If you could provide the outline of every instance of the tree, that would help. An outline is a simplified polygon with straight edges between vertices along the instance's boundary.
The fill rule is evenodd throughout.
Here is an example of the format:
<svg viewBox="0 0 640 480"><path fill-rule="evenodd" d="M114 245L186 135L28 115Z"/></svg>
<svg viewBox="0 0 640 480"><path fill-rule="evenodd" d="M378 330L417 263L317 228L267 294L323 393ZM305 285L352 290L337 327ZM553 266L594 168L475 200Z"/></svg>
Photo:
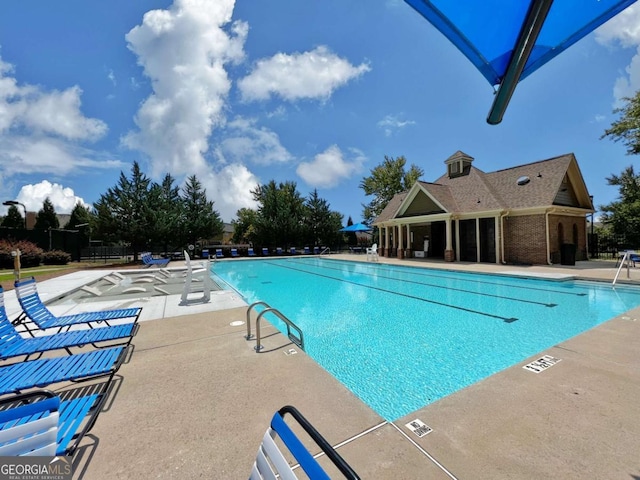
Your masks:
<svg viewBox="0 0 640 480"><path fill-rule="evenodd" d="M154 240L164 245L164 250L168 252L170 244L173 247L179 246L183 248L189 239L184 227L186 219L186 215L184 207L184 203L180 195L180 188L175 184L175 180L168 172L160 184L155 183L151 185L150 194L150 201L155 219Z"/></svg>
<svg viewBox="0 0 640 480"><path fill-rule="evenodd" d="M286 247L294 245L301 240L304 200L296 188L296 183L290 181L278 184L272 179L267 185L259 185L251 192L258 205L257 216L255 226L256 241L262 245Z"/></svg>
<svg viewBox="0 0 640 480"><path fill-rule="evenodd" d="M622 141L627 148L627 154L635 155L640 153L640 90L632 97L625 97L623 100L627 103L623 107L615 109L613 112L621 114L619 119L613 122L610 128L605 131L601 138L608 137L614 141Z"/></svg>
<svg viewBox="0 0 640 480"><path fill-rule="evenodd" d="M56 214L54 206L49 197L44 200L42 209L39 210L36 216L36 219L34 227L35 230L59 229L59 221Z"/></svg>
<svg viewBox="0 0 640 480"><path fill-rule="evenodd" d="M81 246L86 246L90 244L91 232L95 221L93 216L92 216L90 207L86 207L78 202L74 207L71 212L69 220L64 227L66 230L79 230L79 242Z"/></svg>
<svg viewBox="0 0 640 480"><path fill-rule="evenodd" d="M231 222L234 228L233 239L232 237L233 242L237 244L245 242L255 242L255 225L257 216L257 212L255 210L248 208L241 208L236 213L236 219Z"/></svg>
<svg viewBox="0 0 640 480"><path fill-rule="evenodd" d="M135 261L137 261L139 252L148 245L150 240L154 237L156 216L153 210L153 204L150 193L150 180L141 170L138 163L134 162L130 179L121 171L117 185L107 190L94 205L97 215L96 229L99 236L108 241L129 243L133 251Z"/></svg>
<svg viewBox="0 0 640 480"><path fill-rule="evenodd" d="M412 164L408 171L405 168L406 160L403 155L394 159L386 156L384 162L373 169L370 176L363 178L360 184L360 188L362 188L367 196L371 195L375 196L368 205L363 205L364 209L363 214L364 223L369 224L379 215L389 202L396 194L410 189L413 185L424 173L422 169Z"/></svg>
<svg viewBox="0 0 640 480"><path fill-rule="evenodd" d="M599 209L603 213L602 218L603 223L608 226L614 235L624 236L626 244L622 247L633 248L640 246L640 176L635 173L633 166L628 166L619 176L614 174L606 178L609 185L615 186L619 186L619 199L607 205L600 206Z"/></svg>
<svg viewBox="0 0 640 480"><path fill-rule="evenodd" d="M214 237L222 233L224 225L218 213L214 208L214 201L207 201L206 191L198 180L195 174L188 178L186 183L182 190L182 197L184 212L184 217L182 223L183 232L187 232L190 243L194 244L200 239L206 239Z"/></svg>
<svg viewBox="0 0 640 480"><path fill-rule="evenodd" d="M7 215L3 219L1 225L2 227L17 228L24 228L25 224L24 218L18 209L16 205L11 205L8 210Z"/></svg>

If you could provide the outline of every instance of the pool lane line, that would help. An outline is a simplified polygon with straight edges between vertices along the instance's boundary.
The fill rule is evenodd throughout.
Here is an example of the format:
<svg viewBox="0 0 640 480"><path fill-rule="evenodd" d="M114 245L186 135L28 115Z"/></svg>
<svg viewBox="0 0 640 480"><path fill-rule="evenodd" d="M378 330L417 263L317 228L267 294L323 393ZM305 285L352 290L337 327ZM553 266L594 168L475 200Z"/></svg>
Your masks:
<svg viewBox="0 0 640 480"><path fill-rule="evenodd" d="M487 293L482 293L464 289L428 283L411 280L406 280L378 274L376 278L381 278L401 282L449 290L489 297L500 299L504 299L516 302L548 307L551 308L558 306L554 303L539 302L532 300L521 299L514 297L504 296ZM313 265L314 267L335 270L340 270L340 269L328 266L320 265ZM372 275L368 273L362 273L365 275Z"/></svg>
<svg viewBox="0 0 640 480"><path fill-rule="evenodd" d="M290 266L272 262L267 262L274 266L304 273L346 283L387 293L394 295L397 295L445 307L459 310L492 318L500 319L506 323L512 323L518 320L518 318L510 317L505 317L459 306L448 304L411 295L368 285L366 285L351 281L317 273L308 271Z"/></svg>
<svg viewBox="0 0 640 480"><path fill-rule="evenodd" d="M515 288L562 294L564 295L579 296L587 296L587 293L578 293L561 291L539 288L516 285L510 285L509 288ZM417 271L415 272L411 272L412 275L425 276L432 276L438 278L450 279L455 277L444 275L422 273ZM531 278L519 276L505 275L506 278L518 278L526 280L536 281L545 279L540 277L536 278ZM456 273L474 275L496 275L489 273L476 273L460 271L458 271L452 273ZM378 263L377 268L383 267L387 270L393 270L394 265L382 264ZM346 264L352 264L356 262L338 259L331 259L332 262L338 262ZM481 281L477 281L477 283L492 285L503 286L503 284L493 282ZM421 267L399 265L399 267L403 268L416 270ZM359 264L369 267L373 267L373 264L367 264L363 262L357 262ZM432 271L441 271L438 269L434 269L431 267L423 267ZM323 261L327 259L314 259L317 260ZM463 281L474 281L472 280L463 279Z"/></svg>

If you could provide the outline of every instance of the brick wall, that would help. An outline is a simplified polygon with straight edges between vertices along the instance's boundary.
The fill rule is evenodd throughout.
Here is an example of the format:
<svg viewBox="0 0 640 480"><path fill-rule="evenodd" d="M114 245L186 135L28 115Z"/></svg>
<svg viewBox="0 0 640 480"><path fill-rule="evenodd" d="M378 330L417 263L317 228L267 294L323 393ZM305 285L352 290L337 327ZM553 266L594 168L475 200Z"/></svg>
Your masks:
<svg viewBox="0 0 640 480"><path fill-rule="evenodd" d="M525 216L505 217L504 221L505 249L505 262L513 264L547 264L545 216L544 214ZM587 260L586 243L586 221L585 217L555 215L549 215L550 254L552 263L560 263L560 246L563 242L576 244L576 260Z"/></svg>
<svg viewBox="0 0 640 480"><path fill-rule="evenodd" d="M505 261L510 264L546 264L546 240L545 219L544 215L532 215L526 216L505 217L503 222L505 239L504 238L505 256Z"/></svg>

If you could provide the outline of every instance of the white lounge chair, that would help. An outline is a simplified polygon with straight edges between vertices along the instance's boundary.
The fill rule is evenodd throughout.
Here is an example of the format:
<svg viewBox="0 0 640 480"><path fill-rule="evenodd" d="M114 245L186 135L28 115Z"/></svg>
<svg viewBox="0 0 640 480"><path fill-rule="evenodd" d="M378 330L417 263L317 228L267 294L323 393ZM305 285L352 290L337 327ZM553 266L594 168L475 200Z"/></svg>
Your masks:
<svg viewBox="0 0 640 480"><path fill-rule="evenodd" d="M379 257L377 251L377 245L375 242L372 246L367 248L366 251L366 257L367 261L371 260L372 261L376 261L376 263L379 259Z"/></svg>

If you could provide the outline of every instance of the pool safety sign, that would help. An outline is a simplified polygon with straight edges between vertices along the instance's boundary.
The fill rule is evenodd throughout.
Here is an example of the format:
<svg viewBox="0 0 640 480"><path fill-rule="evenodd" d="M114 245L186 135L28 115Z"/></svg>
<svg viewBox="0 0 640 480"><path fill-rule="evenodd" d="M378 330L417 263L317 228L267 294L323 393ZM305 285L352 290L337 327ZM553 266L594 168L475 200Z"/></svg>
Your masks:
<svg viewBox="0 0 640 480"><path fill-rule="evenodd" d="M544 355L544 356L522 367L526 370L531 371L535 373L539 373L549 368L557 363L561 361L561 359L553 357L549 355Z"/></svg>
<svg viewBox="0 0 640 480"><path fill-rule="evenodd" d="M419 437L422 437L432 432L432 428L425 424L420 420L417 419L409 423L405 424L406 427Z"/></svg>

